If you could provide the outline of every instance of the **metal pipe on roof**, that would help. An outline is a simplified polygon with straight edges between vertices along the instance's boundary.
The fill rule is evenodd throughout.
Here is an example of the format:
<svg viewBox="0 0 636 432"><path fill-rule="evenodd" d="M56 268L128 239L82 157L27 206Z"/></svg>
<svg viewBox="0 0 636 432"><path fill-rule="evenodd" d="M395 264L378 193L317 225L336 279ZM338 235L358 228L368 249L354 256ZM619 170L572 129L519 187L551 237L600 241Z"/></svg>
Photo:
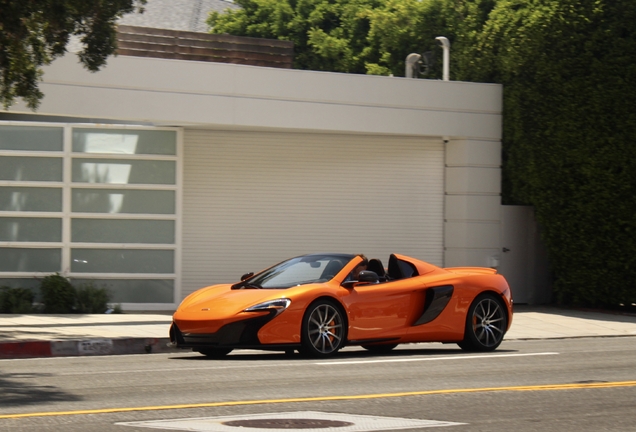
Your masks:
<svg viewBox="0 0 636 432"><path fill-rule="evenodd" d="M439 42L443 49L443 81L449 81L449 62L450 42L445 36L440 36L435 38Z"/></svg>

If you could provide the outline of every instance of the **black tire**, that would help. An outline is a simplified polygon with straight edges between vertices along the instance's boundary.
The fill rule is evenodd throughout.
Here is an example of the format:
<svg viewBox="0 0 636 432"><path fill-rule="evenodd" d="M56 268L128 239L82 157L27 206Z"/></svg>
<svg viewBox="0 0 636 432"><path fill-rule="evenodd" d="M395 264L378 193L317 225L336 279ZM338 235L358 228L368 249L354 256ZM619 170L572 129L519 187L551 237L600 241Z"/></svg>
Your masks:
<svg viewBox="0 0 636 432"><path fill-rule="evenodd" d="M346 338L346 319L344 313L340 307L332 301L326 300L317 300L309 306L305 312L303 319L301 336L302 354L312 357L324 358L333 355L344 345Z"/></svg>
<svg viewBox="0 0 636 432"><path fill-rule="evenodd" d="M485 293L477 297L470 306L466 319L464 340L458 344L463 350L470 351L486 352L495 350L502 343L507 327L507 312L503 301L494 294Z"/></svg>
<svg viewBox="0 0 636 432"><path fill-rule="evenodd" d="M204 349L197 349L196 351L204 355L209 358L216 358L214 359L223 358L233 350L230 348L206 348Z"/></svg>
<svg viewBox="0 0 636 432"><path fill-rule="evenodd" d="M380 344L378 345L362 345L362 348L374 353L387 353L391 351L396 347L399 345L397 344Z"/></svg>

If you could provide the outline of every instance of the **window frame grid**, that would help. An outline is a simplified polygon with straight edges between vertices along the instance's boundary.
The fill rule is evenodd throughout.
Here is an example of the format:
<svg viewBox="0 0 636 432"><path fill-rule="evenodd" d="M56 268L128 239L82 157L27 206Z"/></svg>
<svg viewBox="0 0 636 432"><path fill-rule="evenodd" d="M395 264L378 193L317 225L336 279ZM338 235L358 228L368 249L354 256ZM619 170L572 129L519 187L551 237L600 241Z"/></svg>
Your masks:
<svg viewBox="0 0 636 432"><path fill-rule="evenodd" d="M103 125L91 124L0 121L0 126L23 126L57 128L63 129L63 151L0 150L0 156L17 156L62 158L63 168L63 178L61 182L0 180L0 187L19 187L54 188L62 190L62 212L42 211L0 211L0 217L25 218L60 218L62 222L62 242L34 242L0 241L0 248L61 249L60 274L71 279L87 279L120 280L132 279L173 280L173 303L121 303L122 307L127 310L162 310L174 309L180 301L181 293L182 208L183 162L183 129L176 127L157 127L130 125ZM174 273L87 273L71 272L71 249L91 249L89 248L114 249L168 250L174 251ZM123 184L72 182L72 168L74 159L146 160L175 161L175 184ZM175 155L169 155L73 152L73 128L104 130L112 129L125 130L162 130L175 132ZM156 190L173 191L175 195L175 214L121 213L98 213L72 212L72 189ZM151 220L175 221L175 244L155 243L100 243L72 242L71 235L71 223L73 219ZM0 278L15 279L41 278L50 275L50 272L1 272Z"/></svg>

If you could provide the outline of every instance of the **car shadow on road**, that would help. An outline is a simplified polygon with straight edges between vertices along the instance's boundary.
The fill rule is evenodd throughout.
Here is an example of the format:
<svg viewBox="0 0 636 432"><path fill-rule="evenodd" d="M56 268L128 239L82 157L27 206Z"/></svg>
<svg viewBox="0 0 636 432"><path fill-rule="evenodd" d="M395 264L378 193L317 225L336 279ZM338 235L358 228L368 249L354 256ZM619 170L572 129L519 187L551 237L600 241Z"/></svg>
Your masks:
<svg viewBox="0 0 636 432"><path fill-rule="evenodd" d="M275 361L288 360L309 361L313 362L318 361L356 360L378 360L396 358L448 356L458 357L480 355L490 355L515 353L519 350L511 349L499 349L493 352L470 352L462 350L458 348L409 348L405 346L405 348L398 347L391 351L386 353L378 353L362 350L341 351L334 355L326 358L307 357L301 354L296 351L292 354L281 352L266 351L260 352L237 350L222 358L211 358L195 353L184 355L172 356L168 358L171 360L200 361Z"/></svg>

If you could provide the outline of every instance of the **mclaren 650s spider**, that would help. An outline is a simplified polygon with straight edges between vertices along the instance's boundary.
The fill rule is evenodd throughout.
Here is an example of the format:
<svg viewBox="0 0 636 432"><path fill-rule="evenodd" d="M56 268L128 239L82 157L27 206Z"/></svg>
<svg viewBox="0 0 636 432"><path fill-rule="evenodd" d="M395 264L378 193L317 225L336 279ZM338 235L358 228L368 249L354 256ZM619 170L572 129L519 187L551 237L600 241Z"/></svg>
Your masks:
<svg viewBox="0 0 636 432"><path fill-rule="evenodd" d="M171 344L179 348L191 349L209 357L221 357L236 349L256 349L292 352L296 350L311 357L329 357L345 346L357 345L371 351L386 352L400 344L428 342L457 343L462 349L472 351L493 351L499 346L511 324L513 303L509 286L504 277L491 268L471 267L442 268L408 256L391 254L386 269L378 258L368 260L362 255L323 253L291 258L255 274L247 273L238 283L217 285L200 289L186 297L175 312L170 330Z"/></svg>

